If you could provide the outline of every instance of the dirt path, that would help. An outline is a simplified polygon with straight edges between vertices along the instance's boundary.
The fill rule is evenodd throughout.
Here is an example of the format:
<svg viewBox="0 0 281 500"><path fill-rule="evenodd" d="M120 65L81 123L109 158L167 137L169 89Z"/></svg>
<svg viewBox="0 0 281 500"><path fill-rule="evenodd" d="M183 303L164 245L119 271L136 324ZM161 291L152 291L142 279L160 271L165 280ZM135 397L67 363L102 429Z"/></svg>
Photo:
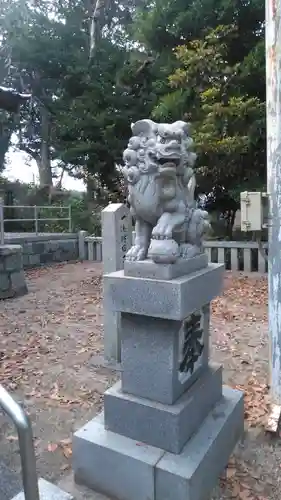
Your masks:
<svg viewBox="0 0 281 500"><path fill-rule="evenodd" d="M89 263L61 264L53 267L27 272L29 294L15 300L0 303L0 371L1 383L15 394L30 414L33 423L39 475L56 482L70 469L71 446L70 438L74 430L90 419L101 408L103 391L117 379L116 373L104 368L98 368L91 363L91 357L102 353L101 265ZM280 472L281 456L281 444L265 436L261 426L266 410L268 360L267 345L267 286L265 278L226 275L224 295L213 303L212 330L212 358L224 364L224 381L232 386L242 385L246 390L246 404L249 423L255 425L246 434L244 442L236 452L228 471L228 478L215 493L214 499L275 500L281 496ZM19 470L18 448L14 430L0 414L0 457L15 470Z"/></svg>
<svg viewBox="0 0 281 500"><path fill-rule="evenodd" d="M60 475L69 465L70 450L69 441L74 429L78 428L101 408L103 391L117 376L108 370L93 368L89 362L92 354L102 352L102 320L100 296L101 282L101 266L77 263L56 266L28 272L28 280L29 294L16 300L2 302L0 306L0 339L1 365L0 370L1 380L5 387L15 392L30 414L33 422L38 468L41 476L56 481ZM1 432L0 458L8 459L13 468L18 469L20 460L15 452L17 447L14 429L8 425L4 418L0 418Z"/></svg>

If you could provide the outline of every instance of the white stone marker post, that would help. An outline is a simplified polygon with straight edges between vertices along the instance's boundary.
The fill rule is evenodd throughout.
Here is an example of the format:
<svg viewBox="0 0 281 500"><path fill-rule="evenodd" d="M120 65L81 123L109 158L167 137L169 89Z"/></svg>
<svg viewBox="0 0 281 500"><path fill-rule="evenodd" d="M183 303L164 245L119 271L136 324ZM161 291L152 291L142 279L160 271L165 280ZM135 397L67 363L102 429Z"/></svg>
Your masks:
<svg viewBox="0 0 281 500"><path fill-rule="evenodd" d="M127 252L132 245L132 221L129 208L121 203L111 203L102 212L102 228L103 262L103 274L107 274L113 272L118 271L123 269L125 256ZM120 336L120 313L112 311L108 305L105 296L104 303L104 357L107 362L112 363L120 363L121 359Z"/></svg>

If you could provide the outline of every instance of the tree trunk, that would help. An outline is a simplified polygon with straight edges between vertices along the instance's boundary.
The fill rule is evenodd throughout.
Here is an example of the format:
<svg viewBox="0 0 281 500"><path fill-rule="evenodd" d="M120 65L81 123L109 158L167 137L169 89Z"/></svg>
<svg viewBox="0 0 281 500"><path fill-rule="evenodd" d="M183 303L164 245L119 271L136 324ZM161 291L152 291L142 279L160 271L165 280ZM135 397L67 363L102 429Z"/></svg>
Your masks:
<svg viewBox="0 0 281 500"><path fill-rule="evenodd" d="M5 132L1 133L0 131L0 171L1 173L4 169L5 161L5 157L9 149L10 142L12 133L12 131L10 132Z"/></svg>
<svg viewBox="0 0 281 500"><path fill-rule="evenodd" d="M53 185L52 172L50 156L50 119L49 114L46 108L42 105L40 108L41 118L41 151L40 158L37 159L37 163L39 174L39 182L40 188L51 188Z"/></svg>
<svg viewBox="0 0 281 500"><path fill-rule="evenodd" d="M236 211L234 210L228 210L226 214L226 219L227 227L226 234L229 239L232 240L233 236L233 230L235 219Z"/></svg>

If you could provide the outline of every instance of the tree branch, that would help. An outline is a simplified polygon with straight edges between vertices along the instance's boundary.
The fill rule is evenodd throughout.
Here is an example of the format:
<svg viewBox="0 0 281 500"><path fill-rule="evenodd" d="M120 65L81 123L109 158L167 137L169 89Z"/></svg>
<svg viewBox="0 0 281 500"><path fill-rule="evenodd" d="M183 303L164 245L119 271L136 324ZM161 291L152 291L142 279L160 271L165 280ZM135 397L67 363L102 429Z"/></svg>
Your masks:
<svg viewBox="0 0 281 500"><path fill-rule="evenodd" d="M96 46L97 39L99 35L100 31L100 19L101 15L104 5L104 0L96 0L95 6L93 10L93 13L90 26L90 46L89 59L91 60L93 56Z"/></svg>
<svg viewBox="0 0 281 500"><path fill-rule="evenodd" d="M91 19L90 28L90 41L89 60L91 60L94 54L96 48L97 42L100 36L101 30L101 20L102 16L109 7L110 0L95 0L95 5L93 8L93 14Z"/></svg>
<svg viewBox="0 0 281 500"><path fill-rule="evenodd" d="M23 151L32 157L36 162L40 161L40 155L27 146L23 144L20 144L20 150Z"/></svg>

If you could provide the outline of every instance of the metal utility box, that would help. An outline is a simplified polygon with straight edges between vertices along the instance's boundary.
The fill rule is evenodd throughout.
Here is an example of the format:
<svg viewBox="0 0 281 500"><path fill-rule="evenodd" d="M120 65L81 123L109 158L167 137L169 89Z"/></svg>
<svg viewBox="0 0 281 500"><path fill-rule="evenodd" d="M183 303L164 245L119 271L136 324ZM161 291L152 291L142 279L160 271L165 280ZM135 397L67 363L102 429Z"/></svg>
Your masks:
<svg viewBox="0 0 281 500"><path fill-rule="evenodd" d="M240 193L241 219L241 231L247 232L248 231L261 231L268 227L268 197L267 193L259 192L250 192L246 191Z"/></svg>

